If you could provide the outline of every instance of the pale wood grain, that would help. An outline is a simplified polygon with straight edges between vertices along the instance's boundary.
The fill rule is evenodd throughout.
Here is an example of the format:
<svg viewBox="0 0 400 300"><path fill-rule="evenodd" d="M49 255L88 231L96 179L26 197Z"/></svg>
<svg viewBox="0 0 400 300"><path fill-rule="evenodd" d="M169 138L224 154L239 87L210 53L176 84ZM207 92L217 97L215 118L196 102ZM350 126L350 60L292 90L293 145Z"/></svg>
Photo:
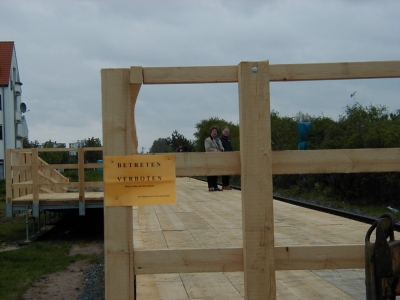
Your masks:
<svg viewBox="0 0 400 300"><path fill-rule="evenodd" d="M135 126L133 113L137 95L134 91L139 91L142 80L132 82L132 78L136 77L130 73L141 73L141 67L127 69L105 69L101 70L102 88L103 144L103 155L129 155L137 153L137 143ZM104 220L105 236L105 291L106 299L135 299L133 264L132 207L106 207Z"/></svg>
<svg viewBox="0 0 400 300"><path fill-rule="evenodd" d="M274 64L270 65L270 73L269 77L271 82L278 81L294 81L317 80L354 79L379 78L396 78L400 77L400 61L371 61L369 62L348 62L326 63L285 64ZM213 83L238 82L238 71L237 66L189 66L185 67L149 67L143 68L143 84L163 84L186 83Z"/></svg>
<svg viewBox="0 0 400 300"><path fill-rule="evenodd" d="M274 255L274 225L273 218L272 153L271 147L269 71L269 61L264 62L243 62L239 64L238 76L239 96L240 146L242 203L243 211L243 244L244 266L245 298L250 299L276 299Z"/></svg>

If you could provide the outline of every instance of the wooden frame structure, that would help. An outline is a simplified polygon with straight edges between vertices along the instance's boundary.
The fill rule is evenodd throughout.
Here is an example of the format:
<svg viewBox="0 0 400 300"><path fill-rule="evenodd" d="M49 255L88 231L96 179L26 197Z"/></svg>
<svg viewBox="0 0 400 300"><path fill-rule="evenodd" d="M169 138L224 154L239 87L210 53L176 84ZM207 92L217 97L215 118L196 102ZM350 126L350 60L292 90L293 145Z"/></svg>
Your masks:
<svg viewBox="0 0 400 300"><path fill-rule="evenodd" d="M102 151L102 147L88 147L86 148L44 148L6 149L6 207L7 217L11 217L13 210L17 210L32 209L32 217L39 217L40 209L73 208L79 208L79 215L85 215L85 210L87 206L96 207L102 207L102 204L93 205L93 201L89 204L86 200L88 196L85 192L85 187L103 187L103 182L85 182L84 173L85 168L101 168L104 164L84 164L84 153L87 151ZM77 152L78 160L77 164L48 164L39 157L39 152L67 152L72 151ZM79 182L71 182L58 171L58 169L78 169ZM98 202L103 199L103 192L94 194L90 199ZM68 188L78 188L78 193L67 193ZM66 193L61 196L60 193Z"/></svg>
<svg viewBox="0 0 400 300"><path fill-rule="evenodd" d="M238 82L239 92L240 135L241 152L224 153L185 153L176 157L176 176L209 175L231 175L242 174L243 248L211 249L149 250L135 251L132 234L132 207L105 207L105 277L106 299L135 299L135 275L161 273L244 271L245 299L276 299L275 270L357 268L364 268L364 245L291 247L274 247L274 227L272 174L377 172L400 172L400 148L303 151L271 151L270 132L270 102L269 81L333 80L338 79L400 78L400 61L271 65L266 61L254 62L242 62L237 66L136 68L106 69L101 70L102 91L104 155L137 155L137 141L134 114L135 104L142 84L215 83Z"/></svg>

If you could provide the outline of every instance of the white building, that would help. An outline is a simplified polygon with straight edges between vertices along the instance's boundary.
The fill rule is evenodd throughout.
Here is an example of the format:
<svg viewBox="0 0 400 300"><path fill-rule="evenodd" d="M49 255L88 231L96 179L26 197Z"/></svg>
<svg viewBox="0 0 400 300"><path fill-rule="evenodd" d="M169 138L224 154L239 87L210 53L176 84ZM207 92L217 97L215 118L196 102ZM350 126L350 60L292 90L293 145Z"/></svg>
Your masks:
<svg viewBox="0 0 400 300"><path fill-rule="evenodd" d="M70 143L69 144L69 148L83 148L86 144L86 139L82 140L77 140L76 142ZM70 156L77 155L77 151L69 151Z"/></svg>
<svg viewBox="0 0 400 300"><path fill-rule="evenodd" d="M28 127L23 113L26 112L26 105L21 100L21 88L22 84L20 79L15 49L13 40L4 42L0 41L0 178L5 178L4 169L5 149L17 149L23 147L23 139L28 137Z"/></svg>

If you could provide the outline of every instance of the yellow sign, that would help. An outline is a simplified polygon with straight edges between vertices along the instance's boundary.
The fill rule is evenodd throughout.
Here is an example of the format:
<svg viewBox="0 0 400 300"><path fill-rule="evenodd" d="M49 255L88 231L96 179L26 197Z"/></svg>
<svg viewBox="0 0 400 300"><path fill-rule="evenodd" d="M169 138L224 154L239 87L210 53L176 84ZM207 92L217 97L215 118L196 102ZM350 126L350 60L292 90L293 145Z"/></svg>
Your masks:
<svg viewBox="0 0 400 300"><path fill-rule="evenodd" d="M175 155L133 155L131 156L104 156L104 196L105 206L130 206L145 205L176 204L176 188Z"/></svg>

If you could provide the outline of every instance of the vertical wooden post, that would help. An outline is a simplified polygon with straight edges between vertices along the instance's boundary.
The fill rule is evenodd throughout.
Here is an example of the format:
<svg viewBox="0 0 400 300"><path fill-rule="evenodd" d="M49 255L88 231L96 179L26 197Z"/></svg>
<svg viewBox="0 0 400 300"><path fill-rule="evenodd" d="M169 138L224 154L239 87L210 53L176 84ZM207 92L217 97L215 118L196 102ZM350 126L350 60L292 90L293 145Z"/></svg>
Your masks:
<svg viewBox="0 0 400 300"><path fill-rule="evenodd" d="M32 152L32 192L33 198L32 209L32 213L33 217L39 217L39 176L38 171L39 173L38 164L38 149L33 147Z"/></svg>
<svg viewBox="0 0 400 300"><path fill-rule="evenodd" d="M270 106L269 77L269 61L261 62L241 62L238 67L238 73L240 128L241 185L242 191L243 227L244 282L246 299L276 299L276 290L274 256L274 231L271 147Z"/></svg>
<svg viewBox="0 0 400 300"><path fill-rule="evenodd" d="M136 67L130 69L105 69L101 70L102 86L103 146L103 156L128 155L137 154L137 140L134 119L134 107L139 90L142 83L142 67ZM135 299L135 282L133 266L133 232L132 207L104 207L105 245L105 289L106 299L112 300L119 299L123 300L130 299ZM104 194L106 198L107 191L105 189Z"/></svg>
<svg viewBox="0 0 400 300"><path fill-rule="evenodd" d="M24 152L20 152L19 155L19 165L24 166L26 166L26 153ZM20 173L19 178L20 182L25 182L26 180L26 170L21 170L19 171ZM20 196L24 196L27 195L27 189L25 188L21 189L20 190Z"/></svg>
<svg viewBox="0 0 400 300"><path fill-rule="evenodd" d="M84 158L84 149L82 148L78 148L78 171L79 191L79 215L81 216L85 215L85 179Z"/></svg>
<svg viewBox="0 0 400 300"><path fill-rule="evenodd" d="M8 217L12 217L12 201L13 197L12 186L12 174L11 167L12 163L11 156L11 151L10 149L6 149L5 154L5 168L6 188L6 216Z"/></svg>
<svg viewBox="0 0 400 300"><path fill-rule="evenodd" d="M11 152L12 160L13 161L15 166L19 166L21 165L20 161L19 156L20 153L15 152ZM17 183L21 182L20 179L20 170L14 170L14 172L12 174L12 181L13 183ZM19 187L13 189L13 193L15 198L19 197L21 196L20 189Z"/></svg>
<svg viewBox="0 0 400 300"><path fill-rule="evenodd" d="M26 153L26 165L30 166L30 169L26 170L26 179L27 181L31 181L32 179L32 151L27 150L30 151ZM32 186L27 188L27 194L31 194L33 189Z"/></svg>

